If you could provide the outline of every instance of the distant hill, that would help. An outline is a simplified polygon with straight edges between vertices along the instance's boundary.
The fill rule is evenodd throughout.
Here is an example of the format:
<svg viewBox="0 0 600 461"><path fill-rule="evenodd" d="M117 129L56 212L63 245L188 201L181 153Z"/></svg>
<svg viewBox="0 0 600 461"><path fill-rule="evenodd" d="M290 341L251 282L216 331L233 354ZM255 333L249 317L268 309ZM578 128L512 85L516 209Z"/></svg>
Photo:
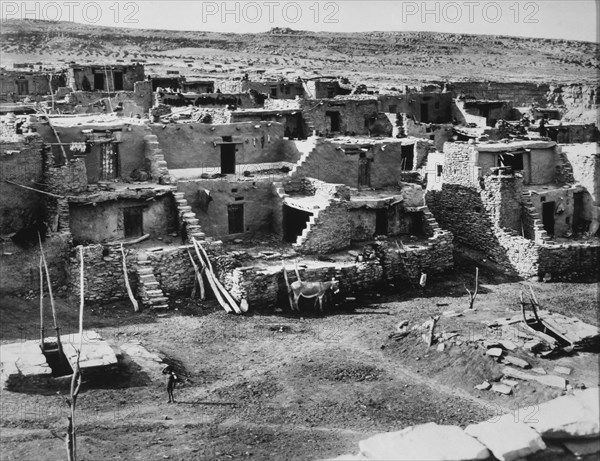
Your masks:
<svg viewBox="0 0 600 461"><path fill-rule="evenodd" d="M1 41L2 65L20 62L109 61L139 59L146 60L151 69L160 72L166 67L180 67L183 73L223 73L220 77L258 67L285 73L294 69L346 76L353 80L368 79L371 84L387 85L400 82L421 82L432 80L532 81L542 83L576 83L595 82L600 63L597 44L589 42L547 39L422 32L392 32L338 33L295 31L285 28L258 34L241 34L187 31L151 30L103 27L75 23L31 20L9 20L2 23L0 35Z"/></svg>

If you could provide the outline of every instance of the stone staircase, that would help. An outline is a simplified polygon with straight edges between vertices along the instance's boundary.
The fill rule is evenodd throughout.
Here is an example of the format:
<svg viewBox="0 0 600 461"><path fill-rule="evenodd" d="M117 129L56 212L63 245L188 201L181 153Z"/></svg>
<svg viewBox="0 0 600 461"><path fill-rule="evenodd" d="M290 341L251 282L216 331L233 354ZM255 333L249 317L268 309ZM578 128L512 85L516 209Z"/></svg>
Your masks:
<svg viewBox="0 0 600 461"><path fill-rule="evenodd" d="M138 296L141 300L144 306L153 309L169 309L168 298L167 298L160 287L159 283L155 277L151 262L145 252L139 252L137 255L137 262L136 271L139 279L138 290Z"/></svg>
<svg viewBox="0 0 600 461"><path fill-rule="evenodd" d="M288 174L289 177L294 177L298 169L301 168L315 150L316 146L316 137L309 137L306 141L302 141L301 145L300 142L296 142L298 147L302 146L301 154L300 158Z"/></svg>
<svg viewBox="0 0 600 461"><path fill-rule="evenodd" d="M292 244L293 248L297 250L300 249L308 238L310 233L320 224L319 215L329 207L332 201L332 198L325 204L314 205L316 207L310 210L312 214L307 222L306 226L298 237L295 243Z"/></svg>
<svg viewBox="0 0 600 461"><path fill-rule="evenodd" d="M572 166L564 153L560 148L558 154L560 163L557 169L556 182L560 184L571 184L575 182Z"/></svg>
<svg viewBox="0 0 600 461"><path fill-rule="evenodd" d="M201 227L199 224L199 220L196 215L192 210L191 206L189 206L187 201L183 192L176 192L173 194L176 201L180 224L183 227L184 222L186 226L187 238L188 243L191 243L191 238L193 237L199 241L205 241L205 235L202 231Z"/></svg>
<svg viewBox="0 0 600 461"><path fill-rule="evenodd" d="M145 156L148 169L151 176L154 181L165 184L169 183L170 181L169 171L167 167L167 163L161 149L160 150L158 139L156 135L147 135L144 137L145 145Z"/></svg>
<svg viewBox="0 0 600 461"><path fill-rule="evenodd" d="M532 223L534 235L531 236L534 241L538 243L548 243L552 241L546 230L544 229L542 220L531 200L531 191L522 191L522 209Z"/></svg>

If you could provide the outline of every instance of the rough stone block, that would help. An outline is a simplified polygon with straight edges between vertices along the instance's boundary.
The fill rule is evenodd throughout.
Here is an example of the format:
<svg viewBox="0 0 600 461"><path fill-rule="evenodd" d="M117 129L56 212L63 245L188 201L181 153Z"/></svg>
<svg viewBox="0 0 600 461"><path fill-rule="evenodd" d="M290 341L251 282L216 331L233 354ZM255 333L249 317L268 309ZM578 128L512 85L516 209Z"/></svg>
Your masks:
<svg viewBox="0 0 600 461"><path fill-rule="evenodd" d="M519 458L528 456L547 447L539 434L527 425L520 422L515 423L510 421L505 420L498 423L493 423L488 421L473 425L469 425L465 430L466 433L474 437L487 447L499 461L511 461Z"/></svg>
<svg viewBox="0 0 600 461"><path fill-rule="evenodd" d="M382 461L421 461L442 461L451 460L455 461L478 460L483 460L489 457L489 450L474 438L468 435L457 426L443 426L431 423L409 427L401 431L379 434L359 442L360 454L367 458Z"/></svg>

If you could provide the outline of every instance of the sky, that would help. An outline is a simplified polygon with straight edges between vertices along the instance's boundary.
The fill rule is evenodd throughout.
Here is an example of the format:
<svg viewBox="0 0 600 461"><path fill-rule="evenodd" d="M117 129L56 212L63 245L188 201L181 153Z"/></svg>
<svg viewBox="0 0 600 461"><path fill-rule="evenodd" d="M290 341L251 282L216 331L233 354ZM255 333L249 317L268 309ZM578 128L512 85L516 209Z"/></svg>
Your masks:
<svg viewBox="0 0 600 461"><path fill-rule="evenodd" d="M20 18L61 20L100 25L138 28L233 32L264 32L273 27L287 27L298 30L342 32L391 31L428 31L479 34L487 34L598 41L598 6L596 0L499 0L495 1L477 0L404 1L400 0L311 0L203 1L199 0L177 1L145 1L112 0L94 1L81 0L49 1L11 1L1 0L1 19Z"/></svg>

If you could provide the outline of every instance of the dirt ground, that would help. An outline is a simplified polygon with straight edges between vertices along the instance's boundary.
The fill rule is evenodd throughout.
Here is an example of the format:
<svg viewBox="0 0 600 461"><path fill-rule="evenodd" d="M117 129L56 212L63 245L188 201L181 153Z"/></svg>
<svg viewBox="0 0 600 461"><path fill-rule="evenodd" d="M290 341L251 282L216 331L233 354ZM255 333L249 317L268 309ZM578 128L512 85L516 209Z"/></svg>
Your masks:
<svg viewBox="0 0 600 461"><path fill-rule="evenodd" d="M407 287L397 287L395 292L373 294L320 314L307 310L300 314L290 314L286 306L241 316L228 315L213 302L201 309L195 300L175 300L169 313L136 312L126 303L89 307L85 316L86 328L98 330L113 346L136 338L148 349L166 357L187 380L175 390L176 404L168 404L164 381L153 380L135 367L123 365L118 376L107 377L103 382L85 383L77 407L79 460L122 459L224 460L235 459L270 460L311 460L357 451L357 441L378 432L402 429L409 425L432 421L464 426L528 405L527 414L515 414L515 419L535 415L535 404L559 395L562 391L522 381L509 396L474 390L473 385L500 377L502 365L485 356L482 347L466 340L474 329L483 333L482 321L516 313L519 292L527 284L511 280L484 266L480 273L481 286L475 310L453 318L442 317L438 327L443 331L458 331L463 339L441 351L429 347L414 333L399 341L388 338L402 319L419 325L432 314L465 309L468 305L463 283L472 284L472 265L464 260L452 274L430 278L426 294ZM45 392L1 392L0 436L2 460L43 460L64 458L64 444L50 432L65 433L67 408L63 389L50 389ZM574 316L598 326L598 284L533 284L542 308ZM0 297L1 341L7 343L38 337L38 302L36 297ZM550 360L514 352L535 366L542 366L550 373L557 364L572 368L569 385L598 386L598 362L596 354L582 353ZM76 303L59 302L59 316L65 332L77 323Z"/></svg>

